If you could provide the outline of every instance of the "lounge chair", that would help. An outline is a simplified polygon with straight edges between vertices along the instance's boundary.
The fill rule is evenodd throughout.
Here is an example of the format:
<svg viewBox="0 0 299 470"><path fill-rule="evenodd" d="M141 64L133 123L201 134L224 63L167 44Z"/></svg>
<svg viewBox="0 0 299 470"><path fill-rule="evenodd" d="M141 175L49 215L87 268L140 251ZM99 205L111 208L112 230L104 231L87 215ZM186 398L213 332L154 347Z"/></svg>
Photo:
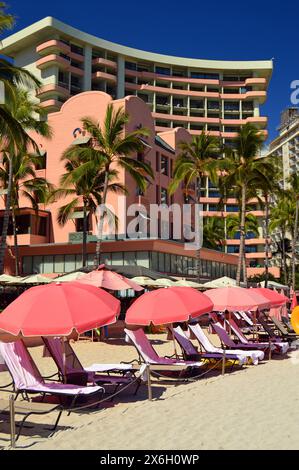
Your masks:
<svg viewBox="0 0 299 470"><path fill-rule="evenodd" d="M290 342L297 340L299 337L295 332L293 333L289 332L283 323L278 320L277 318L273 317L271 317L271 320L277 329L282 338Z"/></svg>
<svg viewBox="0 0 299 470"><path fill-rule="evenodd" d="M283 323L287 329L289 333L295 333L295 332L292 326L289 318L285 316L283 316L282 314L281 319Z"/></svg>
<svg viewBox="0 0 299 470"><path fill-rule="evenodd" d="M262 345L268 345L268 343L266 342L249 342L245 335L243 333L233 319L229 319L231 320L225 320L226 323L229 328L229 325L231 329L239 340L240 340L242 344L249 346L254 346L255 344ZM289 347L288 343L286 342L282 342L281 339L276 336L271 335L271 337L269 334L269 341L273 344L274 348L273 347L273 352L284 354L288 351ZM257 349L262 349L261 347L257 347Z"/></svg>
<svg viewBox="0 0 299 470"><path fill-rule="evenodd" d="M153 367L152 369L153 371L156 365L159 370L163 370L173 372L177 371L182 372L191 371L189 370L202 368L206 363L202 361L188 361L180 360L168 357L160 357L154 349L144 332L142 328L136 330L132 330L124 329L126 335L135 347L138 353L139 357L139 362L144 363Z"/></svg>
<svg viewBox="0 0 299 470"><path fill-rule="evenodd" d="M238 349L234 348L228 349L225 348L225 352L227 359L238 360L240 364L246 363L250 359L254 365L256 365L264 359L264 352L259 350L247 351ZM215 347L211 342L202 329L199 324L190 324L189 328L195 336L200 345L209 353L223 355L224 351L224 348Z"/></svg>
<svg viewBox="0 0 299 470"><path fill-rule="evenodd" d="M56 428L63 410L60 405L47 403L21 401L23 402L16 401L14 404L14 415L20 415L22 418L21 422L18 425L19 428L16 437L11 436L11 441L16 442L20 435L25 422L30 416L35 415L42 415L57 411L58 411L58 415L54 426L51 430L53 432ZM9 400L0 399L0 414L9 415L11 414L11 412ZM14 427L15 416L10 416L10 426L13 433L15 436L15 425Z"/></svg>
<svg viewBox="0 0 299 470"><path fill-rule="evenodd" d="M43 399L48 395L56 396L62 405L66 400L66 407L70 410L82 399L86 400L90 397L101 397L104 392L104 388L99 386L79 386L71 384L64 384L56 382L52 382L46 383L42 377L38 369L22 340L11 343L0 343L0 352L12 377L16 394L16 398L21 393L24 399L29 400L29 395L34 394L41 394Z"/></svg>
<svg viewBox="0 0 299 470"><path fill-rule="evenodd" d="M91 383L95 385L102 384L115 386L113 393L115 393L119 387L128 385L136 379L132 364L94 364L90 367L84 368L81 363L75 352L67 340L64 344L65 355L66 361L64 366L63 362L62 345L60 337L42 338L46 348L55 362L58 369L59 378L65 383L73 383L72 380L83 380L83 384ZM137 380L136 394L140 384L140 380ZM122 374L115 375L117 372ZM104 374L101 372L107 372Z"/></svg>
<svg viewBox="0 0 299 470"><path fill-rule="evenodd" d="M269 353L271 347L271 352L275 352L285 354L288 349L288 343L274 343L270 341L268 342L249 342L245 336L237 329L231 323L231 328L238 338L239 338L240 342L236 343L232 340L226 331L220 323L217 323L212 325L223 344L231 348L235 348L249 350L262 350L264 353L267 352Z"/></svg>

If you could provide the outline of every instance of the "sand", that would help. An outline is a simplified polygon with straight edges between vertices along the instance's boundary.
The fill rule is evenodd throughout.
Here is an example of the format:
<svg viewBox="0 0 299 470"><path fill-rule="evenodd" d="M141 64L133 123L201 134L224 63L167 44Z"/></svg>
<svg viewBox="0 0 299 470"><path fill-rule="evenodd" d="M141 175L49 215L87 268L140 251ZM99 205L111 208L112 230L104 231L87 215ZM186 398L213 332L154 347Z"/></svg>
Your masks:
<svg viewBox="0 0 299 470"><path fill-rule="evenodd" d="M32 423L36 423L33 428L25 429L18 442L18 449L91 449L95 450L130 449L146 449L150 450L181 449L299 449L298 431L299 419L299 352L293 351L284 360L277 357L258 366L252 366L227 374L223 377L219 374L202 378L192 383L176 385L154 382L152 403L147 400L147 390L145 386L141 387L136 397L129 391L125 391L112 403L108 403L99 410L81 413L63 414L57 432L50 438L50 432L44 428L54 423L56 417L55 413L32 419ZM112 340L106 343L76 343L75 348L84 365L89 365L94 362L117 362L136 358L135 349L121 340ZM42 347L30 349L43 374L49 374L56 371L51 358L42 358ZM172 345L163 334L149 337L155 340L157 351L163 354L171 353ZM0 446L7 448L9 444L8 423L0 422ZM0 377L0 385L8 381L8 374L1 372ZM0 399L8 395L0 392Z"/></svg>

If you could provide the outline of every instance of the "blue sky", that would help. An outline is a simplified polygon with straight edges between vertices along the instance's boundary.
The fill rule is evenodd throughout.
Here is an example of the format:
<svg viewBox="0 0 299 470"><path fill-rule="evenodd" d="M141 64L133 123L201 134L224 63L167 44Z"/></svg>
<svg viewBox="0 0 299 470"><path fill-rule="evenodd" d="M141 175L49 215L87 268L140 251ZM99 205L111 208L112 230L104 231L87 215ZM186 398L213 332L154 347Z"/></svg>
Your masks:
<svg viewBox="0 0 299 470"><path fill-rule="evenodd" d="M274 71L269 90L268 99L261 112L269 117L269 130L271 139L275 136L281 110L285 107L291 105L290 98L291 93L290 84L293 80L299 80L299 43L298 39L299 19L299 2L287 0L280 2L266 0L260 1L241 2L235 0L203 2L199 0L187 0L179 2L167 0L162 1L152 0L145 1L125 0L104 1L94 0L74 1L66 0L52 0L44 3L30 0L8 0L9 10L17 16L16 31L46 16L53 16L73 26L102 38L140 49L179 56L212 59L235 60L260 60L274 58Z"/></svg>

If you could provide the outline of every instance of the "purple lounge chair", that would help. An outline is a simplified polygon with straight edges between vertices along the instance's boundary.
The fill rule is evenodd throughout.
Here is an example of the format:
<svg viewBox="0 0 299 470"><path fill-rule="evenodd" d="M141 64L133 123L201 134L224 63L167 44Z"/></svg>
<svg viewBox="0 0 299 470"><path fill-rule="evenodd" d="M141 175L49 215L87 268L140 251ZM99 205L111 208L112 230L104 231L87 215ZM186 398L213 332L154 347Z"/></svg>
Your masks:
<svg viewBox="0 0 299 470"><path fill-rule="evenodd" d="M56 382L52 382L46 383L42 377L38 369L22 340L11 343L4 343L0 342L0 352L12 377L15 389L17 393L16 397L21 393L27 400L29 394L41 394L43 398L49 394L59 397L60 404L62 397L70 399L69 411L73 407L79 398L100 395L104 394L104 388L99 386L86 386L82 387L71 384L64 384Z"/></svg>
<svg viewBox="0 0 299 470"><path fill-rule="evenodd" d="M64 342L64 346L66 361L64 366L63 361L63 356L62 343L60 337L42 338L46 348L55 362L58 369L58 373L60 378L63 382L72 383L72 378L76 379L83 380L85 384L90 383L95 385L102 384L116 386L113 392L114 394L119 387L128 385L136 379L132 364L94 364L90 367L84 368L69 342ZM136 394L140 384L140 379L137 383ZM115 375L114 372L121 372L122 374ZM104 374L101 372L107 372Z"/></svg>
<svg viewBox="0 0 299 470"><path fill-rule="evenodd" d="M240 364L244 364L250 359L254 365L258 365L258 363L264 359L264 352L259 350L247 351L241 350L229 345L230 349L225 349L225 354L228 359L236 357ZM189 325L189 328L195 336L198 341L207 352L215 354L223 355L224 350L223 348L215 347L211 342L202 329L198 323L193 325Z"/></svg>
<svg viewBox="0 0 299 470"><path fill-rule="evenodd" d="M159 366L166 366L165 370L174 371L181 370L179 371L185 370L204 367L205 363L201 361L190 361L178 360L173 358L165 357L160 357L156 352L142 329L141 328L137 330L130 330L126 329L124 330L127 336L132 343L135 347L138 353L140 362L143 362L148 365Z"/></svg>
<svg viewBox="0 0 299 470"><path fill-rule="evenodd" d="M225 320L227 326L231 328L231 329L244 346L254 346L255 344L265 346L265 347L270 344L266 342L259 342L257 343L253 342L249 342L248 340L236 323L232 318L229 320ZM286 342L279 341L279 338L277 338L269 337L269 339L273 345L273 352L280 354L286 354L289 348L289 344ZM262 349L262 347L260 347L256 349Z"/></svg>

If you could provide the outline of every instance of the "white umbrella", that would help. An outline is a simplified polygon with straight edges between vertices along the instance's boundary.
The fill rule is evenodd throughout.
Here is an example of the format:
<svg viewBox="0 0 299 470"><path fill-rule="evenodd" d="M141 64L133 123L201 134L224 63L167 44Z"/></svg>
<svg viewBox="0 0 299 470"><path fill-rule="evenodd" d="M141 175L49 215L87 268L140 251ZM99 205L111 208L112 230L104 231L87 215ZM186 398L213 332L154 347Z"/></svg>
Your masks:
<svg viewBox="0 0 299 470"><path fill-rule="evenodd" d="M53 282L53 279L48 278L39 274L34 274L36 275L33 275L21 278L17 281L13 281L21 284L41 284Z"/></svg>
<svg viewBox="0 0 299 470"><path fill-rule="evenodd" d="M1 282L8 283L18 282L22 279L21 277L13 276L5 274L1 274L3 275L0 275L0 284Z"/></svg>
<svg viewBox="0 0 299 470"><path fill-rule="evenodd" d="M237 287L237 283L236 280L226 276L225 276L223 277L222 277L206 283L204 285L205 288L213 288L232 287Z"/></svg>
<svg viewBox="0 0 299 470"><path fill-rule="evenodd" d="M155 280L153 285L157 287L174 287L176 284L177 283L173 281L165 278L161 278L156 280Z"/></svg>
<svg viewBox="0 0 299 470"><path fill-rule="evenodd" d="M78 271L80 272L75 272L69 273L54 279L53 282L68 282L75 281L82 278L85 274L85 273Z"/></svg>
<svg viewBox="0 0 299 470"><path fill-rule="evenodd" d="M131 280L137 284L139 284L141 286L155 286L155 281L152 279L148 277L144 276L138 276L131 279Z"/></svg>
<svg viewBox="0 0 299 470"><path fill-rule="evenodd" d="M204 285L193 281L189 281L187 280L183 279L175 282L175 286L181 287L185 287L200 288L205 287Z"/></svg>

